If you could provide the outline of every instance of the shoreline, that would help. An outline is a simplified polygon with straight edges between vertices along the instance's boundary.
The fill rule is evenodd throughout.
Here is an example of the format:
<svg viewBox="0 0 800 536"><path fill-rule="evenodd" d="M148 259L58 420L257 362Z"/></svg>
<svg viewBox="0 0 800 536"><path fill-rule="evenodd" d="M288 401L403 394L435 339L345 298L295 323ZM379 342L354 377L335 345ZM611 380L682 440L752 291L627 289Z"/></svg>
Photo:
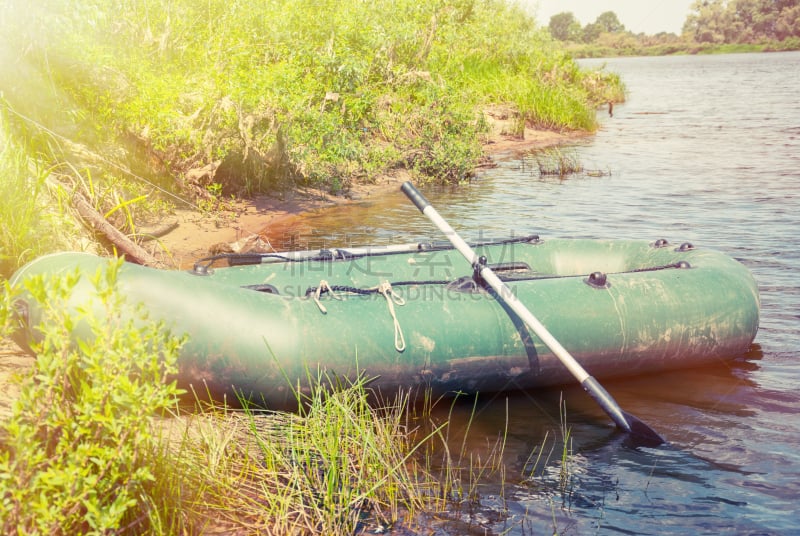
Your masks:
<svg viewBox="0 0 800 536"><path fill-rule="evenodd" d="M175 210L176 224L173 230L152 242L153 254L169 266L182 269L190 267L196 260L213 254L227 252L275 252L269 242L270 228L282 229L300 222L306 214L332 207L339 207L362 203L396 189L411 176L405 169L394 173L383 176L372 184L354 184L344 195L334 195L319 189L299 188L269 196L265 195L234 202L218 212L205 213L195 210L181 209ZM508 158L533 150L556 146L593 135L587 131L573 131L561 132L526 128L523 139L505 134L511 126L510 115L503 110L491 110L486 115L491 130L483 144L484 155L491 161Z"/></svg>

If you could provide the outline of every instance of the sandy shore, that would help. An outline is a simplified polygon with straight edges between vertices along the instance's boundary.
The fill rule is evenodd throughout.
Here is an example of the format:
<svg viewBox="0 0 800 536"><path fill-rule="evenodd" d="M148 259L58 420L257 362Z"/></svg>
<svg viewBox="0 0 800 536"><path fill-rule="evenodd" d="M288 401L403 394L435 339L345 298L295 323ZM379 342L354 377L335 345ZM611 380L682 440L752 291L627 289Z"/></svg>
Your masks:
<svg viewBox="0 0 800 536"><path fill-rule="evenodd" d="M394 175L384 177L373 184L356 185L344 196L334 196L320 190L300 189L274 197L265 196L233 203L226 209L213 214L190 210L177 210L175 215L177 226L170 232L149 245L152 252L176 268L190 266L196 260L211 253L221 251L245 251L269 245L259 241L260 236L267 236L270 226L284 226L293 218L302 218L303 213L334 205L339 206L363 202L389 191L399 189L400 184L409 178L406 173L401 172ZM502 109L488 111L487 118L492 128L483 149L490 159L506 158L526 151L558 145L589 135L585 132L560 132L526 129L523 139L504 135L510 125L509 115ZM13 402L18 398L19 390L12 377L25 373L32 367L34 358L21 350L10 340L0 340L0 420L9 415Z"/></svg>

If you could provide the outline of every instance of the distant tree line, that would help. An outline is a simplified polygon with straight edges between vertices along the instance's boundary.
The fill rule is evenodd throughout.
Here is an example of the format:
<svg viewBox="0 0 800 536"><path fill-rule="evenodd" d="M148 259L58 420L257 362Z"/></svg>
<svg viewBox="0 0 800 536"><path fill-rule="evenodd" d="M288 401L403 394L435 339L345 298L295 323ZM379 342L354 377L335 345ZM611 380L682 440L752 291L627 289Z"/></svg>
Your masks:
<svg viewBox="0 0 800 536"><path fill-rule="evenodd" d="M552 16L549 25L549 31L554 38L561 41L567 41L591 43L597 40L602 33L618 33L625 32L625 27L620 22L616 14L612 11L606 11L597 17L594 23L589 23L582 27L572 12L563 12Z"/></svg>
<svg viewBox="0 0 800 536"><path fill-rule="evenodd" d="M678 42L721 45L726 44L752 44L784 41L792 38L796 41L800 36L800 0L696 0L692 6L683 27L682 36L664 32L651 36L640 34L636 35L626 30L613 11L607 11L599 15L596 20L583 26L571 12L562 12L551 17L548 27L551 36L558 40L575 44L594 45L615 48L634 48L661 45L674 45Z"/></svg>
<svg viewBox="0 0 800 536"><path fill-rule="evenodd" d="M699 43L758 43L766 41L783 41L788 38L795 37L800 38L800 0L696 0L692 6L692 11L687 18L683 28L683 33Z"/></svg>

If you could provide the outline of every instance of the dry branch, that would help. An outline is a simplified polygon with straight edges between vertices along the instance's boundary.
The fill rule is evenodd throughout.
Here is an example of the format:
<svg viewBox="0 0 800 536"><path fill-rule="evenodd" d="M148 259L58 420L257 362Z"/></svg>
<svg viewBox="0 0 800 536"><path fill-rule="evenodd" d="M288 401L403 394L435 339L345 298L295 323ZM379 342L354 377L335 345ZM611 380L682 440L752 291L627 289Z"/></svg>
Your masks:
<svg viewBox="0 0 800 536"><path fill-rule="evenodd" d="M139 264L155 267L164 267L164 264L133 241L103 218L91 205L82 194L76 191L72 196L72 204L83 220L89 224L95 230L101 233L109 240L130 260Z"/></svg>

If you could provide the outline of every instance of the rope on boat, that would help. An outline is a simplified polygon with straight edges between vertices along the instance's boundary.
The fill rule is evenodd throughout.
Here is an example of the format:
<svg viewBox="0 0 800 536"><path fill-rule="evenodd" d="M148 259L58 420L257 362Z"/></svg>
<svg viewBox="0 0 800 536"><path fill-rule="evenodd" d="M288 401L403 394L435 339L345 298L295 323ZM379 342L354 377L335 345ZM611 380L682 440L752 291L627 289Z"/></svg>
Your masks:
<svg viewBox="0 0 800 536"><path fill-rule="evenodd" d="M395 305L402 306L406 303L403 297L393 291L393 286L442 285L456 285L452 288L465 292L475 292L479 287L472 277L465 277L454 280L402 281L391 283L387 280L375 287L363 288L340 285L330 285L327 280L321 280L317 287L309 287L305 293L305 297L312 297L322 314L327 314L327 309L322 303L320 299L323 294L328 293L335 299L340 300L344 299L336 292L360 295L380 294L385 298L394 325L394 341L395 349L399 352L404 352L406 344L403 332L395 310ZM690 268L689 262L684 261L658 266L635 269L624 272L614 272L618 274L656 271L667 269L681 269ZM528 276L522 277L506 276L501 279L510 282L520 282L541 279L550 279L571 277L575 276L538 275L533 277ZM521 268L512 263L507 267L502 268L512 270ZM471 284L464 284L468 278Z"/></svg>
<svg viewBox="0 0 800 536"><path fill-rule="evenodd" d="M661 266L641 268L630 270L626 272L613 272L616 273L637 273L642 272L657 271L665 269L683 269L691 267L689 263L685 261L679 261L677 262Z"/></svg>
<svg viewBox="0 0 800 536"><path fill-rule="evenodd" d="M325 280L321 280L319 286L307 289L306 296L310 295L320 310L322 314L327 314L327 309L322 303L320 299L321 295L328 292L332 297L338 300L344 299L335 292L348 292L361 295L374 294L381 294L386 300L389 311L393 321L394 333L394 341L395 349L399 352L403 352L406 347L405 338L394 307L395 305L404 306L406 302L403 297L392 291L392 284L388 281L384 281L377 286L365 289L359 289L354 287L332 286Z"/></svg>
<svg viewBox="0 0 800 536"><path fill-rule="evenodd" d="M382 294L386 298L389 311L393 319L394 331L394 341L395 349L399 352L403 352L406 347L404 336L394 308L395 305L401 306L405 305L405 300L400 296L394 293L391 285L388 281L384 281L377 288L378 293Z"/></svg>
<svg viewBox="0 0 800 536"><path fill-rule="evenodd" d="M324 292L330 293L333 298L339 300L343 299L335 293L333 288L329 284L326 280L321 280L318 286L313 294L313 298L320 310L323 314L327 314L327 310L325 306L321 303L320 299L320 295Z"/></svg>
<svg viewBox="0 0 800 536"><path fill-rule="evenodd" d="M327 292L335 292L359 295L367 295L377 293L378 287L362 288L344 285L329 285L325 280L326 288L316 287L309 287L305 292L305 297L314 296L318 297ZM549 279L560 279L582 277L584 275L563 275L541 274L530 275L524 274L500 275L501 280L508 282L520 282ZM392 287L432 285L457 285L461 283L463 278L449 280L412 280L392 282ZM648 267L619 272L611 272L607 275L616 275L630 273L657 271L668 269L680 269L691 268L685 260L674 263L652 267ZM474 287L470 286L464 290L474 290Z"/></svg>

